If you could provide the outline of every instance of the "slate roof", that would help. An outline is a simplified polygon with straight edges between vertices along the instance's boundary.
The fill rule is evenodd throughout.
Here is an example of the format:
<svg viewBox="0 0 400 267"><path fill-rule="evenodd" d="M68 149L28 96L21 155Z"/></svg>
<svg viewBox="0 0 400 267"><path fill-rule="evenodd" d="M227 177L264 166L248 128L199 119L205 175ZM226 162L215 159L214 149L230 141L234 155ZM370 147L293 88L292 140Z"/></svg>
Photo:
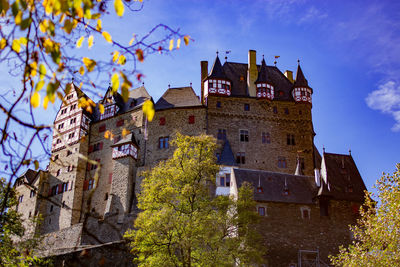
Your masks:
<svg viewBox="0 0 400 267"><path fill-rule="evenodd" d="M224 144L218 164L222 165L231 166L237 166L234 155L228 140L226 140Z"/></svg>
<svg viewBox="0 0 400 267"><path fill-rule="evenodd" d="M241 169L233 169L238 189L245 182L251 183L254 187L254 200L262 202L279 202L288 203L309 204L313 204L313 199L317 194L318 189L315 184L314 177L308 176L301 176L272 172L255 170ZM263 191L262 193L257 193L257 188L259 185L259 181ZM285 195L285 179L289 194Z"/></svg>
<svg viewBox="0 0 400 267"><path fill-rule="evenodd" d="M116 143L110 146L113 147L114 147L129 143L133 143L136 147L139 147L134 136L135 135L131 133L127 135L126 136Z"/></svg>
<svg viewBox="0 0 400 267"><path fill-rule="evenodd" d="M160 110L164 109L180 107L185 107L202 106L198 96L195 93L192 87L181 87L177 88L169 88L157 102L156 101L155 108L156 110Z"/></svg>
<svg viewBox="0 0 400 267"><path fill-rule="evenodd" d="M227 79L227 77L223 69L220 61L218 55L217 56L211 69L211 71L207 78L210 79L210 78L223 79Z"/></svg>
<svg viewBox="0 0 400 267"><path fill-rule="evenodd" d="M364 190L367 190L365 185L358 170L354 161L351 155L347 155L328 153L324 153L323 156L325 163L327 174L327 178L328 184L327 186L330 190L330 194L336 199L352 201L363 202L364 200ZM327 193L325 189L325 193Z"/></svg>
<svg viewBox="0 0 400 267"><path fill-rule="evenodd" d="M299 64L298 66L296 75L296 79L294 83L294 87L310 87L308 86L308 82L305 78L301 68Z"/></svg>
<svg viewBox="0 0 400 267"><path fill-rule="evenodd" d="M267 83L272 84L272 82L268 75L267 67L264 58L262 60L261 68L260 66L259 71L257 79L255 82L256 83Z"/></svg>
<svg viewBox="0 0 400 267"><path fill-rule="evenodd" d="M247 82L247 76L248 64L240 63L229 62L225 62L223 66L223 70L227 77L232 82L231 91L231 96L249 96ZM278 68L274 66L270 66L266 65L266 74L270 81L274 85L274 89L275 94L274 99L277 100L293 101L293 98L290 92L292 91L293 85L284 75ZM279 96L279 91L283 91L283 96ZM261 66L257 65L258 70L260 70ZM241 76L244 79L240 79Z"/></svg>
<svg viewBox="0 0 400 267"><path fill-rule="evenodd" d="M38 173L37 171L30 169L29 169L17 179L16 180L14 184L15 187L16 182L21 179L24 179L26 183L31 184L32 184L36 177Z"/></svg>

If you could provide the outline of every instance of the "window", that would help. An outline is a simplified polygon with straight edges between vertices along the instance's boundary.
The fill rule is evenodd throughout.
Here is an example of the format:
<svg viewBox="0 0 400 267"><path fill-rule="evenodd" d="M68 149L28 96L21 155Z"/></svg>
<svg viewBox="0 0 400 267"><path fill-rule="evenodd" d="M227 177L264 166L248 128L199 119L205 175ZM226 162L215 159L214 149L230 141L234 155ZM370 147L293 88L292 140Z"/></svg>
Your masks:
<svg viewBox="0 0 400 267"><path fill-rule="evenodd" d="M50 207L50 212L52 212L54 207L52 204Z"/></svg>
<svg viewBox="0 0 400 267"><path fill-rule="evenodd" d="M256 192L259 193L263 193L263 188L260 186L258 186Z"/></svg>
<svg viewBox="0 0 400 267"><path fill-rule="evenodd" d="M69 182L65 182L67 183L63 183L62 186L62 191L64 192L68 191L68 186Z"/></svg>
<svg viewBox="0 0 400 267"><path fill-rule="evenodd" d="M72 139L73 138L75 133L73 132L68 135L68 139Z"/></svg>
<svg viewBox="0 0 400 267"><path fill-rule="evenodd" d="M68 150L67 151L67 155L65 156L70 156L72 153L72 151Z"/></svg>
<svg viewBox="0 0 400 267"><path fill-rule="evenodd" d="M225 180L226 186L229 187L230 185L230 173L227 173L225 176L226 179Z"/></svg>
<svg viewBox="0 0 400 267"><path fill-rule="evenodd" d="M243 142L249 142L249 135L248 130L240 130L240 141Z"/></svg>
<svg viewBox="0 0 400 267"><path fill-rule="evenodd" d="M276 106L274 106L273 109L273 113L276 114L278 113L278 110Z"/></svg>
<svg viewBox="0 0 400 267"><path fill-rule="evenodd" d="M287 145L293 145L294 147L295 143L295 136L292 134L287 134Z"/></svg>
<svg viewBox="0 0 400 267"><path fill-rule="evenodd" d="M284 112L285 114L289 114L289 109L288 108L284 108Z"/></svg>
<svg viewBox="0 0 400 267"><path fill-rule="evenodd" d="M67 112L67 108L66 108L62 110L61 111L61 115L65 114Z"/></svg>
<svg viewBox="0 0 400 267"><path fill-rule="evenodd" d="M194 124L195 122L195 116L194 115L190 115L189 118L189 124Z"/></svg>
<svg viewBox="0 0 400 267"><path fill-rule="evenodd" d="M58 169L56 173L56 176L59 176L61 173L61 169Z"/></svg>
<svg viewBox="0 0 400 267"><path fill-rule="evenodd" d="M165 125L166 120L165 117L161 117L159 123L159 125Z"/></svg>
<svg viewBox="0 0 400 267"><path fill-rule="evenodd" d="M30 210L28 218L29 217L30 219L31 215L31 212Z"/></svg>
<svg viewBox="0 0 400 267"><path fill-rule="evenodd" d="M64 125L64 123L62 123L58 125L58 130L62 129Z"/></svg>
<svg viewBox="0 0 400 267"><path fill-rule="evenodd" d="M250 111L250 104L244 104L244 111Z"/></svg>
<svg viewBox="0 0 400 267"><path fill-rule="evenodd" d="M99 133L102 132L106 131L106 125L104 124L100 126L98 130Z"/></svg>
<svg viewBox="0 0 400 267"><path fill-rule="evenodd" d="M106 193L104 199L105 201L108 200L108 193Z"/></svg>
<svg viewBox="0 0 400 267"><path fill-rule="evenodd" d="M220 176L220 181L219 185L224 187L225 185L225 178L223 175L221 178Z"/></svg>
<svg viewBox="0 0 400 267"><path fill-rule="evenodd" d="M236 161L238 164L245 164L245 152L238 152L237 154Z"/></svg>
<svg viewBox="0 0 400 267"><path fill-rule="evenodd" d="M72 172L74 170L74 166L73 165L69 165L67 168L68 173L69 172Z"/></svg>
<svg viewBox="0 0 400 267"><path fill-rule="evenodd" d="M34 190L31 190L30 193L30 198L34 197L36 193Z"/></svg>
<svg viewBox="0 0 400 267"><path fill-rule="evenodd" d="M218 129L218 132L217 139L221 140L225 140L226 138L226 129Z"/></svg>
<svg viewBox="0 0 400 267"><path fill-rule="evenodd" d="M89 190L93 189L94 185L94 179L90 179L88 183L88 190Z"/></svg>
<svg viewBox="0 0 400 267"><path fill-rule="evenodd" d="M59 155L57 155L59 154L55 155L53 161L55 162L57 159L58 161Z"/></svg>
<svg viewBox="0 0 400 267"><path fill-rule="evenodd" d="M263 144L266 143L270 144L269 143L271 142L270 137L270 133L268 132L262 132L262 142Z"/></svg>
<svg viewBox="0 0 400 267"><path fill-rule="evenodd" d="M18 202L21 203L22 203L23 199L23 195L21 195L20 197L19 195Z"/></svg>
<svg viewBox="0 0 400 267"><path fill-rule="evenodd" d="M68 96L67 95L67 100L71 100L69 99L73 98L73 94L72 94Z"/></svg>
<svg viewBox="0 0 400 267"><path fill-rule="evenodd" d="M124 125L124 120L122 119L116 122L116 127L119 127Z"/></svg>
<svg viewBox="0 0 400 267"><path fill-rule="evenodd" d="M56 144L62 143L61 142L61 140L59 139L57 139Z"/></svg>
<svg viewBox="0 0 400 267"><path fill-rule="evenodd" d="M219 108L223 107L222 106L220 101L217 101L216 103L216 107Z"/></svg>
<svg viewBox="0 0 400 267"><path fill-rule="evenodd" d="M72 118L70 121L70 124L72 124L76 123L76 118Z"/></svg>
<svg viewBox="0 0 400 267"><path fill-rule="evenodd" d="M70 109L71 111L75 109L76 108L76 104L75 104L73 105L72 105Z"/></svg>
<svg viewBox="0 0 400 267"><path fill-rule="evenodd" d="M287 168L287 164L286 159L285 157L278 157L278 167L281 168Z"/></svg>
<svg viewBox="0 0 400 267"><path fill-rule="evenodd" d="M258 214L261 216L265 216L265 207L258 207Z"/></svg>
<svg viewBox="0 0 400 267"><path fill-rule="evenodd" d="M310 208L308 207L302 207L300 208L301 214L302 219L310 219Z"/></svg>
<svg viewBox="0 0 400 267"><path fill-rule="evenodd" d="M103 144L103 142L99 142L99 143L94 144L92 148L90 145L89 149L89 153L93 151L93 152L95 151L102 150Z"/></svg>
<svg viewBox="0 0 400 267"><path fill-rule="evenodd" d="M159 140L159 148L161 149L165 149L169 147L169 137L160 137Z"/></svg>

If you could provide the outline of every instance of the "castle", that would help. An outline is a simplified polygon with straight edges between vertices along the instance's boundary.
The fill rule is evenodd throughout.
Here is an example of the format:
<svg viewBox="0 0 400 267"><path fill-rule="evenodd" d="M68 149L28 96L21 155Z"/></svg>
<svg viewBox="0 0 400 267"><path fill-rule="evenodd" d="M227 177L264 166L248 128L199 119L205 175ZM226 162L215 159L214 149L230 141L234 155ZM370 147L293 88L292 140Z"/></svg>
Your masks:
<svg viewBox="0 0 400 267"><path fill-rule="evenodd" d="M101 101L95 104L78 88L73 84L55 118L51 160L47 170L36 172L30 169L15 182L15 187L19 194L18 210L26 221L31 216L41 214L43 218L41 225L30 225L29 232L38 231L45 236L44 240L52 254L65 253L82 247L120 241L124 232L133 225L133 221L138 211L136 207L136 196L140 189L140 172L171 156L173 151L168 143L176 132L188 135L198 135L204 133L214 136L220 145L216 157L221 167L216 179L216 194L235 195L241 184L246 181L254 184L254 197L257 202L257 211L262 218L259 229L265 243L265 266L317 266L329 261L327 256L338 252L338 246L350 244L352 237L348 225L356 223L359 207L363 203L365 186L351 155L320 153L314 145L314 131L311 112L313 91L303 73L299 63L295 79L291 71L282 72L275 66L268 66L263 58L258 66L255 51L249 50L247 64L226 62L222 65L217 55L210 72L207 61L201 61L201 97L197 96L191 87L169 88L155 104L155 118L149 123L142 112L142 103L152 98L143 86L131 91L127 102L117 93L112 95L110 87ZM104 112L100 112L99 103L104 107Z"/></svg>

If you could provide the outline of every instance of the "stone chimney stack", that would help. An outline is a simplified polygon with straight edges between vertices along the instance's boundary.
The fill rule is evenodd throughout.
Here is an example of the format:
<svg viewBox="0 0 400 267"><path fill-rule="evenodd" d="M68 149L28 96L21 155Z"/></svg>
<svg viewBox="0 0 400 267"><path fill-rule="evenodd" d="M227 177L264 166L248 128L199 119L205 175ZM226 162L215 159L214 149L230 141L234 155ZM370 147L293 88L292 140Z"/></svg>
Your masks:
<svg viewBox="0 0 400 267"><path fill-rule="evenodd" d="M287 70L286 70L284 74L288 80L292 83L294 83L293 76L293 71Z"/></svg>
<svg viewBox="0 0 400 267"><path fill-rule="evenodd" d="M258 72L256 62L256 51L254 50L249 50L248 55L248 64L247 79L247 83L250 97L256 97L256 87L255 82L258 76Z"/></svg>
<svg viewBox="0 0 400 267"><path fill-rule="evenodd" d="M208 61L201 61L201 102L204 106L204 80L208 75Z"/></svg>

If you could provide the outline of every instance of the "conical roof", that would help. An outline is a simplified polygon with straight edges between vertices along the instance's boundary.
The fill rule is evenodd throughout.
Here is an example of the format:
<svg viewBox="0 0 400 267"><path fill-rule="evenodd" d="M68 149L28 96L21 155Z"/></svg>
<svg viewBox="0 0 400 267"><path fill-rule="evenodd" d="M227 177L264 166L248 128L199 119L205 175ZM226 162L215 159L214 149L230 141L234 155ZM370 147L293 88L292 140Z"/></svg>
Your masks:
<svg viewBox="0 0 400 267"><path fill-rule="evenodd" d="M261 67L259 73L258 72L258 77L255 83L267 83L271 84L272 80L270 78L268 74L268 72L265 60L263 57Z"/></svg>
<svg viewBox="0 0 400 267"><path fill-rule="evenodd" d="M218 162L218 164L229 166L237 166L237 164L234 157L233 152L231 148L230 144L228 140L226 140L223 147L221 154L220 159Z"/></svg>
<svg viewBox="0 0 400 267"><path fill-rule="evenodd" d="M207 77L208 79L212 78L223 79L227 79L227 77L224 71L223 70L221 63L219 59L218 54L217 56L214 63L212 68L211 71L210 75Z"/></svg>
<svg viewBox="0 0 400 267"><path fill-rule="evenodd" d="M299 63L297 70L296 79L294 83L294 87L310 87L308 86L308 82L305 78Z"/></svg>
<svg viewBox="0 0 400 267"><path fill-rule="evenodd" d="M297 158L297 163L295 173L295 175L303 175L301 168L300 160L301 159Z"/></svg>

